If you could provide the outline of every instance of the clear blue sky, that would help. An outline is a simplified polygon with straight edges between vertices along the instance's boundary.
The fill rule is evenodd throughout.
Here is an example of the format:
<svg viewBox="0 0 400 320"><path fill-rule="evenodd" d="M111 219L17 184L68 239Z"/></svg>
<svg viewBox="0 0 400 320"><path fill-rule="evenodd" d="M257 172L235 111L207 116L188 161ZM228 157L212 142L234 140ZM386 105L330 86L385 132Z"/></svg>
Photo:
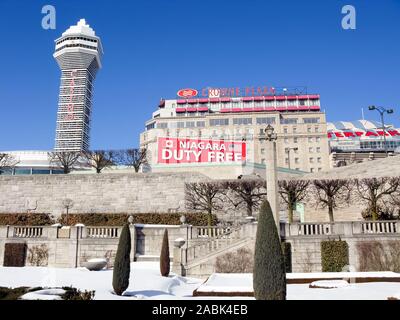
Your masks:
<svg viewBox="0 0 400 320"><path fill-rule="evenodd" d="M368 119L378 119L378 114L366 111L366 107L371 104L394 107L396 113L387 118L387 122L400 126L400 63L400 0L300 1L213 1L209 0L109 1L69 1L0 0L0 87L1 101L0 150L53 149L60 73L52 54L54 50L54 40L71 25L84 17L102 39L104 50L103 68L98 74L95 84L91 139L91 148L124 148L138 145L139 135L161 97L172 98L180 88L263 86L307 86L309 92L321 94L321 106L327 113L328 121L360 119L362 106ZM354 5L357 11L357 30L343 30L341 26L341 7L346 4ZM41 29L41 7L46 4L55 5L57 12L57 30Z"/></svg>

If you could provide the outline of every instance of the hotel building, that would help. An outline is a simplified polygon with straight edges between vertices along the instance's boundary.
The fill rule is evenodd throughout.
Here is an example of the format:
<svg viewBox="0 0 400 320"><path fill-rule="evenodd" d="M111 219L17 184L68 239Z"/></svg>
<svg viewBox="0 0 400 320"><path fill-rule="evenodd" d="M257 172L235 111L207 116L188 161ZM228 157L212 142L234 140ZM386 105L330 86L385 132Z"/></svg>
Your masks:
<svg viewBox="0 0 400 320"><path fill-rule="evenodd" d="M329 149L325 113L321 111L320 96L316 94L290 94L286 91L284 95L272 89L233 89L203 89L200 97L197 90L189 89L179 91L177 95L198 94L195 96L165 100L161 100L157 110L153 113L152 118L145 123L145 130L140 137L141 146L147 145L149 152L149 165L147 169L153 171L177 170L192 171L200 171L210 176L227 178L242 174L255 173L263 174L265 165L267 149L265 142L259 140L260 133L268 124L272 125L278 135L277 146L277 156L278 166L280 171L318 172L329 168ZM159 137L165 137L183 139L195 139L215 141L240 141L246 144L246 153L245 160L240 163L225 162L221 163L160 163L159 142Z"/></svg>

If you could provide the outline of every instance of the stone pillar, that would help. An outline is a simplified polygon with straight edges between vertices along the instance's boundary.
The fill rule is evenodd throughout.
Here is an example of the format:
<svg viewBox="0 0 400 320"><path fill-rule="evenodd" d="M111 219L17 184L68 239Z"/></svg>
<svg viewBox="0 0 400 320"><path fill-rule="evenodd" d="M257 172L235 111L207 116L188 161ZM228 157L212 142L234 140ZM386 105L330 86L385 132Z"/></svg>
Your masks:
<svg viewBox="0 0 400 320"><path fill-rule="evenodd" d="M277 228L279 235L280 229L279 206L278 186L277 171L276 144L276 141L272 141L266 140L267 145L266 168L266 174L267 194L267 198L270 204L274 217Z"/></svg>

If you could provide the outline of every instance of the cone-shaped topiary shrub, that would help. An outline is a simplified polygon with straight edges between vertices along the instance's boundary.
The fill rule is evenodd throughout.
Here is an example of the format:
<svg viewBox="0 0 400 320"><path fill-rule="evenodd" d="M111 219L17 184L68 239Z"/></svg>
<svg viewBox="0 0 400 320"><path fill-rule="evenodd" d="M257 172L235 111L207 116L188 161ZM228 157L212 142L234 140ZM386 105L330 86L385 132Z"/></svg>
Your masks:
<svg viewBox="0 0 400 320"><path fill-rule="evenodd" d="M125 224L121 232L117 251L114 263L113 272L113 286L114 290L117 295L121 295L127 289L129 284L130 266L131 239L129 225Z"/></svg>
<svg viewBox="0 0 400 320"><path fill-rule="evenodd" d="M254 293L256 300L286 300L286 283L285 264L281 246L280 238L278 233L271 208L268 201L264 200L260 209L258 220L258 224L256 236L253 277L253 283Z"/></svg>
<svg viewBox="0 0 400 320"><path fill-rule="evenodd" d="M167 277L168 277L170 270L170 257L169 248L168 235L168 231L169 230L165 229L163 238L161 251L160 258L160 271L162 276Z"/></svg>

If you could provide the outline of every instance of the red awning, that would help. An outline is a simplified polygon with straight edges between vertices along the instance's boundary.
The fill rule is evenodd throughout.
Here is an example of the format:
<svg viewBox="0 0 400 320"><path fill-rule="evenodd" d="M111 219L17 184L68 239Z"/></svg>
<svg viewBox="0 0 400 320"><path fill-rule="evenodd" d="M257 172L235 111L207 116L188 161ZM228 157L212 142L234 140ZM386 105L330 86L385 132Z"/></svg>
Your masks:
<svg viewBox="0 0 400 320"><path fill-rule="evenodd" d="M290 100L296 100L297 98L297 96L287 96L287 99Z"/></svg>
<svg viewBox="0 0 400 320"><path fill-rule="evenodd" d="M286 100L286 96L276 96L276 98L275 96L276 100Z"/></svg>
<svg viewBox="0 0 400 320"><path fill-rule="evenodd" d="M309 109L312 110L318 110L319 111L320 110L320 106L310 106Z"/></svg>
<svg viewBox="0 0 400 320"><path fill-rule="evenodd" d="M221 113L231 112L231 109L225 108L221 109L220 110Z"/></svg>
<svg viewBox="0 0 400 320"><path fill-rule="evenodd" d="M300 100L307 100L308 98L308 96L306 95L299 95L298 98Z"/></svg>
<svg viewBox="0 0 400 320"><path fill-rule="evenodd" d="M190 104L195 104L199 101L196 99L191 99L186 101Z"/></svg>
<svg viewBox="0 0 400 320"><path fill-rule="evenodd" d="M288 109L285 107L276 107L276 110L279 111L285 111Z"/></svg>
<svg viewBox="0 0 400 320"><path fill-rule="evenodd" d="M199 103L208 103L209 100L207 99L199 99Z"/></svg>
<svg viewBox="0 0 400 320"><path fill-rule="evenodd" d="M186 108L176 108L176 112L178 113L182 113L186 112Z"/></svg>
<svg viewBox="0 0 400 320"><path fill-rule="evenodd" d="M256 107L255 106L254 111L259 112L259 111L263 111L266 110L262 107Z"/></svg>
<svg viewBox="0 0 400 320"><path fill-rule="evenodd" d="M226 98L221 98L220 101L223 102L230 102L231 100L231 98L228 98L224 97Z"/></svg>
<svg viewBox="0 0 400 320"><path fill-rule="evenodd" d="M209 108L207 107L201 107L196 109L198 110L196 111L202 112L209 111Z"/></svg>
<svg viewBox="0 0 400 320"><path fill-rule="evenodd" d="M255 98L254 96L254 101L263 101L264 99L264 97L262 96L256 96Z"/></svg>
<svg viewBox="0 0 400 320"><path fill-rule="evenodd" d="M242 101L249 102L254 100L254 98L252 97L244 97L243 96Z"/></svg>
<svg viewBox="0 0 400 320"><path fill-rule="evenodd" d="M309 99L314 99L312 100L318 99L321 97L318 95L309 95Z"/></svg>
<svg viewBox="0 0 400 320"><path fill-rule="evenodd" d="M186 104L187 102L187 100L177 100L177 104Z"/></svg>
<svg viewBox="0 0 400 320"><path fill-rule="evenodd" d="M305 111L305 110L309 110L309 107L305 106L299 106L298 110Z"/></svg>
<svg viewBox="0 0 400 320"><path fill-rule="evenodd" d="M240 108L233 108L232 107L231 112L240 112L243 110Z"/></svg>
<svg viewBox="0 0 400 320"><path fill-rule="evenodd" d="M291 106L286 109L289 111L298 111L299 110L298 107Z"/></svg>
<svg viewBox="0 0 400 320"><path fill-rule="evenodd" d="M186 112L197 112L197 108L194 108L193 107L185 109L188 111Z"/></svg>
<svg viewBox="0 0 400 320"><path fill-rule="evenodd" d="M242 112L250 112L254 111L254 108L242 108Z"/></svg>
<svg viewBox="0 0 400 320"><path fill-rule="evenodd" d="M265 111L274 111L277 110L273 107L267 107L266 106Z"/></svg>
<svg viewBox="0 0 400 320"><path fill-rule="evenodd" d="M273 100L276 98L273 96L264 96L264 99L267 100Z"/></svg>

